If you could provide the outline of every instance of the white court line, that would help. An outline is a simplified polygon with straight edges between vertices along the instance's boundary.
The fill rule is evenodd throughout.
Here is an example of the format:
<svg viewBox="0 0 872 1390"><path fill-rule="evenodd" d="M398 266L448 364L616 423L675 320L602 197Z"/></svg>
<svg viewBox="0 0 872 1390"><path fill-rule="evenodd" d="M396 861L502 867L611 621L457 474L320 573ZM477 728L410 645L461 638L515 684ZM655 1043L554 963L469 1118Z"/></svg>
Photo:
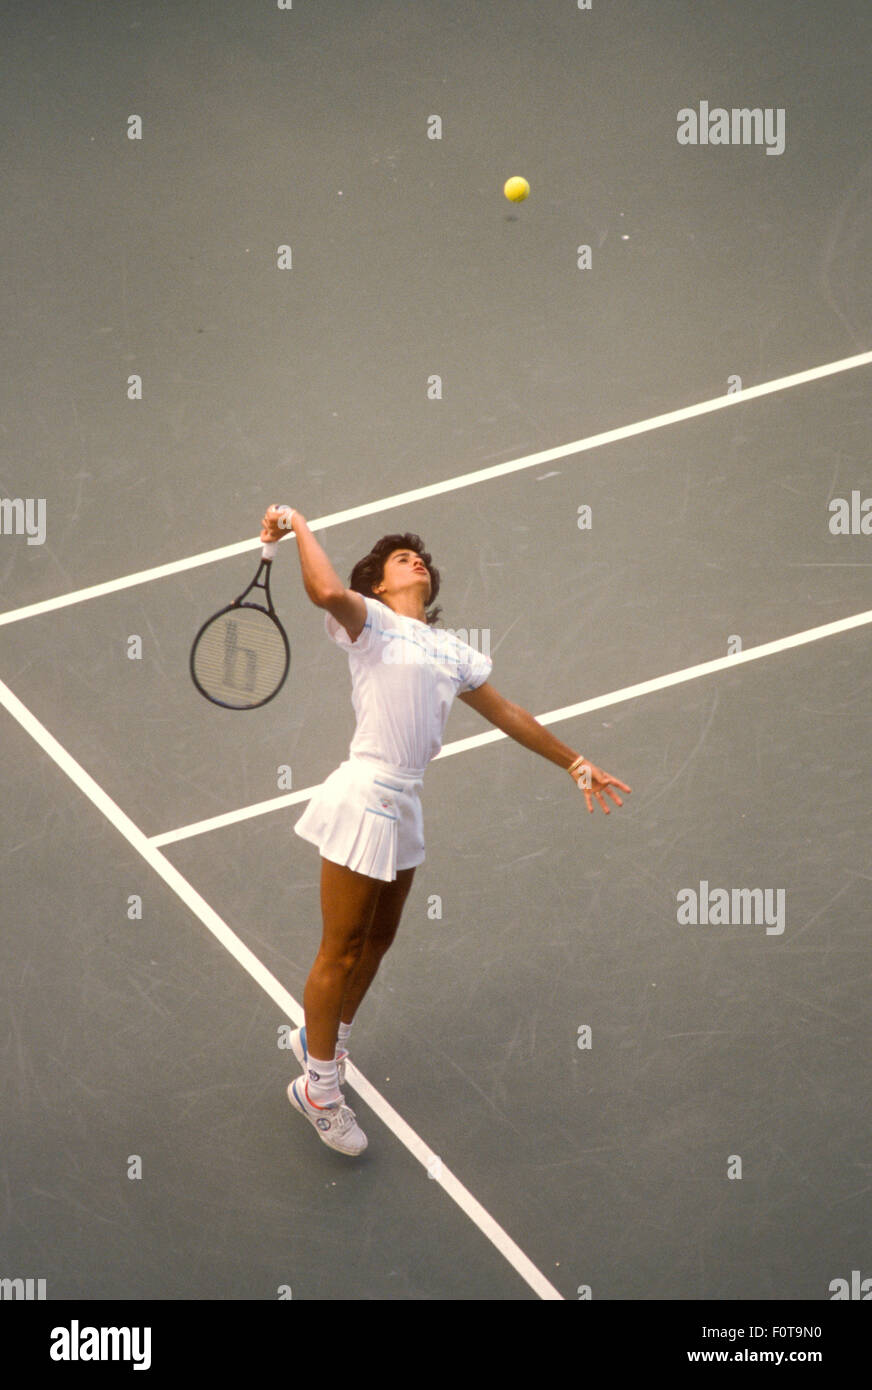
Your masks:
<svg viewBox="0 0 872 1390"><path fill-rule="evenodd" d="M861 613L785 637L727 656L686 668L537 716L539 724L549 725L648 694L834 635L872 622L872 609ZM149 843L156 847L176 842L215 830L310 799L321 783L311 787L267 800L151 837ZM446 744L432 762L509 737L501 731L495 730Z"/></svg>
<svg viewBox="0 0 872 1390"><path fill-rule="evenodd" d="M307 522L313 532L530 468L548 462L594 449L660 428L738 405L767 395L872 363L872 352L866 352L744 389L740 392L714 398L563 445L341 511ZM231 557L259 548L262 543L256 538L235 543L5 612L0 615L0 625L5 625Z"/></svg>
<svg viewBox="0 0 872 1390"><path fill-rule="evenodd" d="M302 1008L214 910L70 754L0 680L0 703L172 890L297 1027L305 1022ZM462 1210L541 1299L564 1301L562 1296L448 1168L360 1072L349 1063L346 1078L375 1113Z"/></svg>

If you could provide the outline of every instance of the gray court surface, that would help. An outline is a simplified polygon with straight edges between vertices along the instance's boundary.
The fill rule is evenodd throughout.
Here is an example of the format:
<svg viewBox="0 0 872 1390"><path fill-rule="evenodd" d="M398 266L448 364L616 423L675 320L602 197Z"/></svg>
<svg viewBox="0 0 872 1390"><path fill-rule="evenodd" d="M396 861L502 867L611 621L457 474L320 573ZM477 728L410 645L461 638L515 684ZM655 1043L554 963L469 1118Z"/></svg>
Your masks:
<svg viewBox="0 0 872 1390"><path fill-rule="evenodd" d="M322 3L40 3L3 7L3 499L33 502L30 538L7 506L0 538L2 743L0 993L0 1278L45 1279L48 1299L297 1300L828 1300L835 1280L870 1275L870 750L872 194L868 109L872 14L866 3L570 3L566 0L326 0ZM347 1090L370 1145L358 1162L325 1149L284 1096L297 1065L279 1043L290 1018L263 978L298 1001L320 937L319 853L292 833L304 803L277 799L319 784L345 756L354 725L347 663L303 591L294 539L282 543L273 568L273 595L294 649L288 684L263 710L237 715L207 705L189 682L187 656L198 625L249 583L257 548L182 570L174 562L255 538L267 503L290 502L312 522L363 507L316 532L342 579L384 533L418 532L442 574L442 625L487 634L496 689L541 718L560 710L551 732L634 788L621 810L591 815L565 772L506 738L450 749L492 728L458 701L423 789L426 844L397 940L356 1021L352 1059L382 1108ZM702 107L783 112L785 143L679 143L677 112ZM729 395L731 404L629 433L626 427ZM210 929L211 913L253 954L260 979ZM719 898L727 916L682 921L682 903ZM169 833L270 801L272 808L173 839ZM532 196L514 207L501 190L512 174L528 177ZM464 474L534 458L522 467L462 486ZM111 582L166 564L170 572L123 587Z"/></svg>

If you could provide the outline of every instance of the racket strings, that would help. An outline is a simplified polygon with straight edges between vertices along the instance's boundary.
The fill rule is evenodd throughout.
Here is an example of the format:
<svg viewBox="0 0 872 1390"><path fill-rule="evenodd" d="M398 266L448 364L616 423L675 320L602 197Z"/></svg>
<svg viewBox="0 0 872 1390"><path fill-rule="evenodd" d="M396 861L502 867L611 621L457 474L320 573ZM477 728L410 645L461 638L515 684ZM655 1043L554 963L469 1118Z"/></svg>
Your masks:
<svg viewBox="0 0 872 1390"><path fill-rule="evenodd" d="M278 623L261 608L243 605L219 614L205 626L198 638L192 656L192 669L196 682L209 698L232 708L252 708L272 696L283 681L289 663L286 642Z"/></svg>

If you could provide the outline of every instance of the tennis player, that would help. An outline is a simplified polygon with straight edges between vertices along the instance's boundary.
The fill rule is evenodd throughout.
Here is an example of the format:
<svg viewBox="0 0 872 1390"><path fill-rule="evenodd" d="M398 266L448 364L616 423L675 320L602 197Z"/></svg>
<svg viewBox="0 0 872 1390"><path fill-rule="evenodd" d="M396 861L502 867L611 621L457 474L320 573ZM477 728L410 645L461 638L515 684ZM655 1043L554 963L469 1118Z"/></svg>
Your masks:
<svg viewBox="0 0 872 1390"><path fill-rule="evenodd" d="M325 631L348 656L357 724L347 759L327 777L294 827L297 834L320 847L323 938L304 990L305 1027L292 1034L291 1044L304 1072L287 1087L290 1103L314 1125L324 1143L345 1154L360 1155L368 1142L342 1092L353 1019L395 936L416 869L425 858L421 790L425 768L441 749L444 729L455 695L516 741L567 771L585 795L589 812L595 799L607 815L605 796L623 805L613 786L629 794L631 789L555 738L530 712L502 697L489 683L493 662L448 631L434 626L442 608L432 608L441 580L419 536L410 533L385 535L355 566L345 588L299 510L270 507L262 521L261 541L275 541L292 528L296 537L304 588L312 603L325 610Z"/></svg>

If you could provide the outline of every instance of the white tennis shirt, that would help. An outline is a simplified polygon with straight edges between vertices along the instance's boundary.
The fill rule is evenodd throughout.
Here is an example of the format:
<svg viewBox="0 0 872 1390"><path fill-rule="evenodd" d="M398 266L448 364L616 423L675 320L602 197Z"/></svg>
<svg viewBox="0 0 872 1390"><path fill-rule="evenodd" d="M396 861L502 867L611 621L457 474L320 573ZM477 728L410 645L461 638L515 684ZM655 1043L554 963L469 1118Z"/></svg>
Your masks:
<svg viewBox="0 0 872 1390"><path fill-rule="evenodd" d="M440 751L446 722L456 694L478 688L491 674L493 661L458 638L454 633L399 614L378 600L364 595L368 620L353 643L344 627L327 611L324 626L329 637L347 653L352 681L352 702L358 723L348 752L388 762L414 776L422 776L429 761Z"/></svg>

